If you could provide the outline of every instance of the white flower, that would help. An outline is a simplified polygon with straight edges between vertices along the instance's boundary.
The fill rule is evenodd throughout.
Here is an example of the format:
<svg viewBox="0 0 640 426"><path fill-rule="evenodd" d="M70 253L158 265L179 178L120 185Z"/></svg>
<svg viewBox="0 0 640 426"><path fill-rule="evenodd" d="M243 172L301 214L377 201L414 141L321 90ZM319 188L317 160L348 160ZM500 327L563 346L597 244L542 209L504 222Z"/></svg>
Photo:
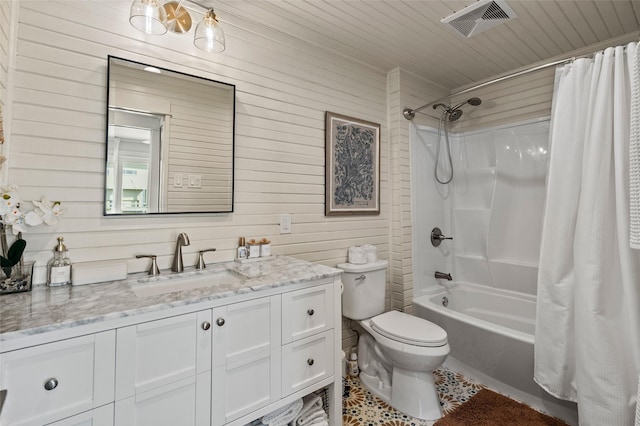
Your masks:
<svg viewBox="0 0 640 426"><path fill-rule="evenodd" d="M60 202L56 201L52 202L43 197L42 202L35 201L31 201L36 207L34 211L40 219L40 223L35 223L37 220L31 215L32 217L27 219L27 223L32 226L36 226L43 222L47 225L51 226L57 224L59 216L67 210L62 209ZM29 219L35 224L29 223Z"/></svg>
<svg viewBox="0 0 640 426"><path fill-rule="evenodd" d="M11 225L12 229L14 235L16 235L20 232L26 232L26 230L23 213L18 209L20 208L15 208L6 213L3 217L3 222L8 225Z"/></svg>
<svg viewBox="0 0 640 426"><path fill-rule="evenodd" d="M25 213L20 210L20 197L15 186L0 184L0 224L7 226L11 226L14 235L27 231L27 226L37 226L43 223L50 226L57 224L59 216L63 214L66 210L62 209L60 202L56 201L52 202L45 198L40 201L33 201L35 208L31 211Z"/></svg>
<svg viewBox="0 0 640 426"><path fill-rule="evenodd" d="M0 216L3 216L15 208L19 208L20 200L19 194L16 192L17 187L13 185L0 185Z"/></svg>

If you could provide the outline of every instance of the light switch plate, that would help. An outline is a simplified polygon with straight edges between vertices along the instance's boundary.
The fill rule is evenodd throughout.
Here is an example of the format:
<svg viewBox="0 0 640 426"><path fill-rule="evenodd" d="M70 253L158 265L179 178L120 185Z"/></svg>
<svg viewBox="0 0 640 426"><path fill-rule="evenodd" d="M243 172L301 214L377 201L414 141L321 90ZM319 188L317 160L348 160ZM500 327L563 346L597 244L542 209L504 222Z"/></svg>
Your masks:
<svg viewBox="0 0 640 426"><path fill-rule="evenodd" d="M182 174L174 174L174 188L181 188L182 186L182 181L183 179Z"/></svg>
<svg viewBox="0 0 640 426"><path fill-rule="evenodd" d="M291 233L291 228L292 222L291 215L289 214L281 214L280 219L280 233L283 234L287 233Z"/></svg>

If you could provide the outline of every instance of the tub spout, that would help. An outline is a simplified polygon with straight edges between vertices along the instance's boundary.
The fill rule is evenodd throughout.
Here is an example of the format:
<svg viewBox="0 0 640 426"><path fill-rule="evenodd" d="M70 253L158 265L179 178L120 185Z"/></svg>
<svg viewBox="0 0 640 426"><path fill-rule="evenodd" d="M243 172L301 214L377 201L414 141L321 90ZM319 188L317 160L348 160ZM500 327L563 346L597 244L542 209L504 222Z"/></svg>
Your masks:
<svg viewBox="0 0 640 426"><path fill-rule="evenodd" d="M434 275L436 279L445 279L451 282L452 278L451 274L447 273L440 272L436 270Z"/></svg>

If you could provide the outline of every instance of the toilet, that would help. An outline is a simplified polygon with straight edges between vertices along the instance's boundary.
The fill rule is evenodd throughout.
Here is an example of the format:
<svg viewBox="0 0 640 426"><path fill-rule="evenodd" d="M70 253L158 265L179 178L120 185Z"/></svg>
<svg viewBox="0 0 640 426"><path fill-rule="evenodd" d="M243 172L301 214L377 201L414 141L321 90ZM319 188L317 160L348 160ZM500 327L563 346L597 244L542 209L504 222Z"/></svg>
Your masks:
<svg viewBox="0 0 640 426"><path fill-rule="evenodd" d="M446 331L437 325L426 320L397 311L384 312L385 304L385 288L387 260L380 260L375 262L360 264L343 263L336 266L343 271L342 280L343 284L342 305L343 316L359 322L366 332L359 337L358 350L358 363L360 370L360 381L366 389L396 409L411 416L426 420L436 420L442 416L438 395L433 380L432 372L442 364L450 351Z"/></svg>

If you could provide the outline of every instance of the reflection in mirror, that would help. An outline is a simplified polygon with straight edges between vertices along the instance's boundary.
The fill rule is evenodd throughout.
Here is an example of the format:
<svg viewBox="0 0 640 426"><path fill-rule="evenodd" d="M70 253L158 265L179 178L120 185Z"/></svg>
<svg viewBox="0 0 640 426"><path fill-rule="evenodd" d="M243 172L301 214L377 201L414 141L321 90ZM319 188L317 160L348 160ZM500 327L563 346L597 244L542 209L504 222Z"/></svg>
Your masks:
<svg viewBox="0 0 640 426"><path fill-rule="evenodd" d="M105 191L105 215L168 213L182 213L233 212L233 186L235 86L159 68L148 71L149 67L143 64L109 56L108 74L109 80Z"/></svg>

